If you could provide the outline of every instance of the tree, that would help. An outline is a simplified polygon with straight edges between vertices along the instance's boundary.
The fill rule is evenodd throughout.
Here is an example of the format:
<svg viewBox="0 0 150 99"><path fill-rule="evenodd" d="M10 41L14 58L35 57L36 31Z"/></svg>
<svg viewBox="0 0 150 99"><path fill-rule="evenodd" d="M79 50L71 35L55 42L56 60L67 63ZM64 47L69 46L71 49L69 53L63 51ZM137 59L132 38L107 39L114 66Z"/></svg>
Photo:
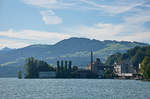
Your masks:
<svg viewBox="0 0 150 99"><path fill-rule="evenodd" d="M72 70L75 71L79 70L78 69L78 67L77 66L73 66Z"/></svg>
<svg viewBox="0 0 150 99"><path fill-rule="evenodd" d="M65 61L65 66L64 71L67 72L68 68L68 61Z"/></svg>
<svg viewBox="0 0 150 99"><path fill-rule="evenodd" d="M131 60L134 66L138 67L139 63L141 63L144 58L145 54L145 52L143 50L139 49L135 52L137 53L131 58Z"/></svg>
<svg viewBox="0 0 150 99"><path fill-rule="evenodd" d="M21 79L22 77L22 73L20 69L18 72L18 78Z"/></svg>
<svg viewBox="0 0 150 99"><path fill-rule="evenodd" d="M69 72L73 71L72 70L72 61L69 61Z"/></svg>
<svg viewBox="0 0 150 99"><path fill-rule="evenodd" d="M57 64L56 72L59 73L60 71L60 63L58 59Z"/></svg>
<svg viewBox="0 0 150 99"><path fill-rule="evenodd" d="M37 78L38 76L38 71L37 64L38 60L37 62L33 57L30 57L26 59L26 62L24 66L25 70L25 78Z"/></svg>
<svg viewBox="0 0 150 99"><path fill-rule="evenodd" d="M150 79L150 57L146 56L143 61L142 61L140 70L142 74L144 79Z"/></svg>
<svg viewBox="0 0 150 99"><path fill-rule="evenodd" d="M115 63L113 62L118 62L119 61L121 57L121 53L117 53L108 57L105 63L107 65L113 65Z"/></svg>
<svg viewBox="0 0 150 99"><path fill-rule="evenodd" d="M25 78L38 78L39 74L39 72L43 72L54 71L54 68L47 63L47 62L35 59L32 57L30 57L26 59L26 62L24 66L25 72Z"/></svg>
<svg viewBox="0 0 150 99"><path fill-rule="evenodd" d="M61 67L60 71L63 72L64 70L64 64L62 59L61 62Z"/></svg>

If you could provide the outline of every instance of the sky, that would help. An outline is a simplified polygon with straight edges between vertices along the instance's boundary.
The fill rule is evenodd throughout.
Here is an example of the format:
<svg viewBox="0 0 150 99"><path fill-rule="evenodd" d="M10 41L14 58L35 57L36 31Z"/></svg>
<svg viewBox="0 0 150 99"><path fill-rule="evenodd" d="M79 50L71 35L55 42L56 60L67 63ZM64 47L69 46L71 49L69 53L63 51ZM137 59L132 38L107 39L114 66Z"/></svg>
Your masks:
<svg viewBox="0 0 150 99"><path fill-rule="evenodd" d="M100 41L107 40L130 41L134 41L148 43L150 44L150 0L0 0L0 49L5 47L14 48L19 48L27 46L34 44L54 44L61 40L66 39L72 37L83 37L93 39L102 40Z"/></svg>

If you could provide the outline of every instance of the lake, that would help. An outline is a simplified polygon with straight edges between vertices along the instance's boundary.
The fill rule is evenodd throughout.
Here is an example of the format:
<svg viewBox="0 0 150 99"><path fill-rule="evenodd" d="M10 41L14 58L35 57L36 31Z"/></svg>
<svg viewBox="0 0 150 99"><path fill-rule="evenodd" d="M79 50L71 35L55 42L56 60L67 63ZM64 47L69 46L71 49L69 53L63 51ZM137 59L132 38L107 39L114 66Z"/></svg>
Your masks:
<svg viewBox="0 0 150 99"><path fill-rule="evenodd" d="M150 99L150 82L146 82L133 80L121 80L101 79L27 79L7 78L0 78L0 99Z"/></svg>

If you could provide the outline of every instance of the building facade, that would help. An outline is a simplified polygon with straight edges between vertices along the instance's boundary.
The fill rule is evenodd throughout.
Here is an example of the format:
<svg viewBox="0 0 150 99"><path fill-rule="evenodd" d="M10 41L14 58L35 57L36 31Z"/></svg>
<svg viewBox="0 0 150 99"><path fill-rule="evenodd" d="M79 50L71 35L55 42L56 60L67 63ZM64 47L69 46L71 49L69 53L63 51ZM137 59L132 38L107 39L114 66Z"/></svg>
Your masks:
<svg viewBox="0 0 150 99"><path fill-rule="evenodd" d="M86 70L90 70L91 72L95 73L100 77L104 75L105 70L109 70L108 69L112 71L113 71L114 67L113 69L113 66L106 66L101 62L100 58L96 58L96 61L93 60L93 53L91 50L91 63L86 66Z"/></svg>

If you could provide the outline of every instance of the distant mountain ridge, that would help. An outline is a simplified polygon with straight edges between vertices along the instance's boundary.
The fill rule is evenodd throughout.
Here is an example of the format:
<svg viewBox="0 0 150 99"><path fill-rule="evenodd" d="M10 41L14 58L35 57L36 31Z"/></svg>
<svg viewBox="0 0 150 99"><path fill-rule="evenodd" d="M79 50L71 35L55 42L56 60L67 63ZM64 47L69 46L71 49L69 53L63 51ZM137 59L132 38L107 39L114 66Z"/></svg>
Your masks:
<svg viewBox="0 0 150 99"><path fill-rule="evenodd" d="M1 51L9 51L13 49L6 47L5 47L1 49L0 50Z"/></svg>
<svg viewBox="0 0 150 99"><path fill-rule="evenodd" d="M120 41L115 41L107 40L103 41L95 40L96 39L91 40L86 38L74 38L65 39L53 45L33 45L18 49L11 50L7 51L0 51L0 76L16 76L18 70L23 69L23 66L26 58L32 56L38 59L40 59L52 64L53 65L55 65L57 60L71 60L73 61L73 65L78 65L76 66L84 67L90 60L90 51L92 50L94 53L94 58L99 57L104 62L108 56L113 54L117 52L123 53L127 51L127 50L136 46L144 46L148 45L148 44L136 42Z"/></svg>

